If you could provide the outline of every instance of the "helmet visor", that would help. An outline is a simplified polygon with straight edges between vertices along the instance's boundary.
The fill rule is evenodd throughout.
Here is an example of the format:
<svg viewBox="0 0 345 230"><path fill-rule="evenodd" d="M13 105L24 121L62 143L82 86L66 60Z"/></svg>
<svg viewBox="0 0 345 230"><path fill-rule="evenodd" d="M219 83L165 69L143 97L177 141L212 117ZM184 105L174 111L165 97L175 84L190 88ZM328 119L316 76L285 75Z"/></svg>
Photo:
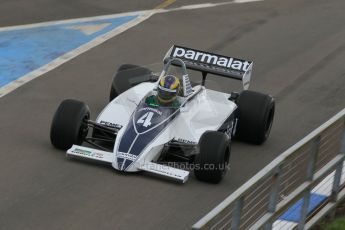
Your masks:
<svg viewBox="0 0 345 230"><path fill-rule="evenodd" d="M159 101L165 103L169 103L173 101L176 97L178 92L177 89L169 89L159 86L158 87L158 97Z"/></svg>

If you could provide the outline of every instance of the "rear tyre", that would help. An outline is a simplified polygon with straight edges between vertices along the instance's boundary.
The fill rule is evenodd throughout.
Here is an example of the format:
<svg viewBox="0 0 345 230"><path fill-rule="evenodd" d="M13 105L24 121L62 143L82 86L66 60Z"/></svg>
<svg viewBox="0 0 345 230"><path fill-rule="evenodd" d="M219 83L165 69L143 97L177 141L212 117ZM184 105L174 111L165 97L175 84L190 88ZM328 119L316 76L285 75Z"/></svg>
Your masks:
<svg viewBox="0 0 345 230"><path fill-rule="evenodd" d="M88 106L84 103L76 100L68 99L62 102L55 113L54 117L52 121L50 132L50 139L53 146L59 149L66 150L70 148L74 144L80 145L85 138L88 132L88 127L86 122L90 117L90 112Z"/></svg>
<svg viewBox="0 0 345 230"><path fill-rule="evenodd" d="M110 91L109 101L111 101L119 95L133 86L142 82L146 81L150 81L152 76L152 71L146 68L135 65L129 64L123 64L125 65L121 65L114 76Z"/></svg>
<svg viewBox="0 0 345 230"><path fill-rule="evenodd" d="M223 178L227 170L229 164L231 147L230 149L230 141L229 137L225 134L221 132L213 131L206 131L201 137L199 141L199 147L200 151L198 155L195 156L195 166L194 173L197 179L203 181L211 183L219 183Z"/></svg>
<svg viewBox="0 0 345 230"><path fill-rule="evenodd" d="M238 110L239 111L238 116L239 118L236 133L236 138L240 140L255 144L261 144L266 141L269 136L273 121L274 117L275 108L275 104L274 100L271 96L256 92L244 90L239 96L237 100Z"/></svg>

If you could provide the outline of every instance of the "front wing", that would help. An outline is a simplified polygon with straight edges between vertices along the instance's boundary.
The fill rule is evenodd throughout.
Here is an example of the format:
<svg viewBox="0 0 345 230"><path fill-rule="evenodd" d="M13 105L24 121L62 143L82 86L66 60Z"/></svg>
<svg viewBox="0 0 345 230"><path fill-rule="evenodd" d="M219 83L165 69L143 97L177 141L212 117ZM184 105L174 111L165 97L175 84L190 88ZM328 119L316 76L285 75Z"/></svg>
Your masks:
<svg viewBox="0 0 345 230"><path fill-rule="evenodd" d="M137 162L137 168L143 171L170 178L179 182L184 183L188 180L189 172L184 170L179 169L151 162L147 162ZM100 162L112 164L115 158L115 154L112 152L108 152L87 147L74 145L69 149L67 151L67 156L69 156L97 161Z"/></svg>

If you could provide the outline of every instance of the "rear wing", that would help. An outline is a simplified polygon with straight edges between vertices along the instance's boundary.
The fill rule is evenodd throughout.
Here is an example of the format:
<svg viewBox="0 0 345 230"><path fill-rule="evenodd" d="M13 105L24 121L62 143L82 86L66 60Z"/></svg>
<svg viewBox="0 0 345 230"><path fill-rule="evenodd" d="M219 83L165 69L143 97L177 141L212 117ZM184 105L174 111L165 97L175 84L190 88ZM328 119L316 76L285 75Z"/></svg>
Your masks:
<svg viewBox="0 0 345 230"><path fill-rule="evenodd" d="M246 91L249 88L252 69L253 62L231 57L206 52L184 47L174 45L169 49L164 58L164 62L172 58L178 58L184 61L186 68L202 72L203 78L202 86L204 85L206 77L208 73L213 74L220 76L234 79L242 81L243 87ZM171 63L177 65L179 63Z"/></svg>

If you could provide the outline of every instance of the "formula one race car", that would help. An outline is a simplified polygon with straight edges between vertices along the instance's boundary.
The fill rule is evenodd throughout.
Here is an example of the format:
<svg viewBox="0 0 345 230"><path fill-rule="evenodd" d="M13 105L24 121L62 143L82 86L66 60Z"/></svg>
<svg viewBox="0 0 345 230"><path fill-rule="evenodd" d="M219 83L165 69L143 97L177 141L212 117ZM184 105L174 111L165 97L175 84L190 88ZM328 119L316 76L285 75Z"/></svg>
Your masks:
<svg viewBox="0 0 345 230"><path fill-rule="evenodd" d="M173 46L167 53L164 59L164 67L159 76L147 68L131 65L122 65L114 77L110 94L110 102L99 115L95 121L90 120L90 114L88 106L82 102L68 99L62 102L55 113L51 126L50 137L52 143L57 149L67 150L67 156L79 157L109 163L117 170L126 172L145 171L185 183L192 168L197 179L212 183L217 183L221 181L229 167L230 159L231 142L233 138L255 144L261 144L268 138L274 117L275 103L271 96L248 90L253 62L219 55L196 50L179 46ZM162 82L172 68L180 70L177 78L180 85L174 103L170 104L161 104L155 100L159 91L163 87ZM207 74L211 74L242 81L244 90L240 92L224 93L208 89L204 86ZM200 84L191 82L187 70L195 72L201 72L202 80ZM176 91L166 88L167 94ZM84 141L85 145L81 146Z"/></svg>

